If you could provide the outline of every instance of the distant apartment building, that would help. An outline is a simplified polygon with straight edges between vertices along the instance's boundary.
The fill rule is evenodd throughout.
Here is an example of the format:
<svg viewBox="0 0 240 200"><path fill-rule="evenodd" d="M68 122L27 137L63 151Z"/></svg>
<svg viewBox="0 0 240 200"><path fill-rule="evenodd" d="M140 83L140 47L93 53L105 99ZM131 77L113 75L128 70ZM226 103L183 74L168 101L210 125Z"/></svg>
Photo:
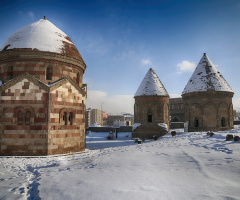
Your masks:
<svg viewBox="0 0 240 200"><path fill-rule="evenodd" d="M107 126L113 126L115 125L117 127L126 125L125 124L125 120L124 115L120 114L116 114L112 115L108 115L107 122Z"/></svg>
<svg viewBox="0 0 240 200"><path fill-rule="evenodd" d="M130 126L134 124L134 115L127 113L125 114L124 115L125 121L127 126Z"/></svg>
<svg viewBox="0 0 240 200"><path fill-rule="evenodd" d="M86 118L85 127L86 128L87 128L91 125L90 122L91 112L91 108L87 108L89 109L86 109L86 115L85 120Z"/></svg>
<svg viewBox="0 0 240 200"><path fill-rule="evenodd" d="M90 125L91 125L95 123L97 123L101 125L102 125L102 111L99 109L93 109L91 110Z"/></svg>
<svg viewBox="0 0 240 200"><path fill-rule="evenodd" d="M125 126L130 126L134 124L134 115L128 114L114 114L112 115L108 115L107 122L107 126L112 126L116 127Z"/></svg>
<svg viewBox="0 0 240 200"><path fill-rule="evenodd" d="M171 121L172 122L184 122L184 116L185 118L184 111L184 105L183 100L180 96L180 98L170 98L169 101L169 110Z"/></svg>
<svg viewBox="0 0 240 200"><path fill-rule="evenodd" d="M103 123L103 115L101 110L99 109L94 109L88 108L86 111L86 128L92 126L90 125L97 124L102 125Z"/></svg>

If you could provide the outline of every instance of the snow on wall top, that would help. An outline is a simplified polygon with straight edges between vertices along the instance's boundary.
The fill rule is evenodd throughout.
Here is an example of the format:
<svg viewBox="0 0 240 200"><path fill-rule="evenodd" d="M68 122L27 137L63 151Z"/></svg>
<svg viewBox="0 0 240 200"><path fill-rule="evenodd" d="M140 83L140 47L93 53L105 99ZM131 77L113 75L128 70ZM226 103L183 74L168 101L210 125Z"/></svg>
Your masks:
<svg viewBox="0 0 240 200"><path fill-rule="evenodd" d="M82 59L81 56L76 48L68 36L49 21L45 19L41 19L31 24L25 26L16 31L16 32L7 39L5 43L1 46L0 51L4 50L15 49L21 49L25 48L34 49L41 51L45 51L57 53L72 54L74 54ZM71 51L72 52L67 52L67 51Z"/></svg>
<svg viewBox="0 0 240 200"><path fill-rule="evenodd" d="M204 52L204 54L196 68L193 74L189 80L182 93L183 94L189 93L191 92L206 91L210 90L219 91L234 92L221 74L213 64L206 54Z"/></svg>
<svg viewBox="0 0 240 200"><path fill-rule="evenodd" d="M151 67L145 76L138 89L136 93L135 92L135 96L152 95L150 96L154 95L165 96L169 96L165 88L158 77L154 70Z"/></svg>

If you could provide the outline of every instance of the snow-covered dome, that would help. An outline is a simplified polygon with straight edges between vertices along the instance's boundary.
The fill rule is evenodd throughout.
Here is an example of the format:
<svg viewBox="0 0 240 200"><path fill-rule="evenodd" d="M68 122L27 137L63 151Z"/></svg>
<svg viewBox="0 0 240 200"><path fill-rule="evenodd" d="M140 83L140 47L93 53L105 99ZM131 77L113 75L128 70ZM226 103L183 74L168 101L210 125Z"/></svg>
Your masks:
<svg viewBox="0 0 240 200"><path fill-rule="evenodd" d="M147 95L154 96L152 95L163 96L169 96L165 88L158 77L154 70L151 67L145 76L138 89L136 93L135 92L135 96L142 96Z"/></svg>
<svg viewBox="0 0 240 200"><path fill-rule="evenodd" d="M193 74L189 80L182 93L183 94L189 93L192 92L207 91L211 90L216 91L234 92L221 74L213 64L206 54L204 52L204 54L196 68Z"/></svg>
<svg viewBox="0 0 240 200"><path fill-rule="evenodd" d="M44 18L37 21L33 23L23 27L18 30L6 40L6 42L1 46L0 51L23 49L27 50L25 49L36 51L44 51L58 53L73 57L79 60L83 61L83 60L80 54L69 37L49 21Z"/></svg>

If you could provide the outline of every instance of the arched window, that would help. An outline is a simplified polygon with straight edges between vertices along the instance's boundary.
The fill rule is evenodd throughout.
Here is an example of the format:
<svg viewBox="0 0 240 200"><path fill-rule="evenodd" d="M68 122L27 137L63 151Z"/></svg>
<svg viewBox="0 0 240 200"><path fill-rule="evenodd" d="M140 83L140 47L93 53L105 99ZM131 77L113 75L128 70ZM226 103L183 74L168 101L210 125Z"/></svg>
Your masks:
<svg viewBox="0 0 240 200"><path fill-rule="evenodd" d="M221 127L225 127L226 126L225 123L225 118L223 116L221 119Z"/></svg>
<svg viewBox="0 0 240 200"><path fill-rule="evenodd" d="M18 125L23 125L24 118L24 114L20 109L17 114L17 117Z"/></svg>
<svg viewBox="0 0 240 200"><path fill-rule="evenodd" d="M52 80L53 70L54 69L50 66L49 65L46 69L46 80Z"/></svg>
<svg viewBox="0 0 240 200"><path fill-rule="evenodd" d="M64 112L63 119L63 120L65 123L66 126L68 122L67 113L67 112Z"/></svg>
<svg viewBox="0 0 240 200"><path fill-rule="evenodd" d="M73 125L73 112L70 112L69 115L69 119L70 125Z"/></svg>
<svg viewBox="0 0 240 200"><path fill-rule="evenodd" d="M148 122L152 122L152 115L148 115Z"/></svg>
<svg viewBox="0 0 240 200"><path fill-rule="evenodd" d="M194 127L199 127L199 121L197 117L195 117L194 122Z"/></svg>
<svg viewBox="0 0 240 200"><path fill-rule="evenodd" d="M30 125L30 121L31 113L30 111L26 111L25 116L25 123L26 125Z"/></svg>
<svg viewBox="0 0 240 200"><path fill-rule="evenodd" d="M151 124L152 120L152 111L151 106L149 109L148 107L147 116L147 122L150 122Z"/></svg>
<svg viewBox="0 0 240 200"><path fill-rule="evenodd" d="M78 85L80 82L80 75L81 74L77 73L76 82Z"/></svg>
<svg viewBox="0 0 240 200"><path fill-rule="evenodd" d="M13 66L9 66L8 69L8 73L9 79L12 79L13 77Z"/></svg>

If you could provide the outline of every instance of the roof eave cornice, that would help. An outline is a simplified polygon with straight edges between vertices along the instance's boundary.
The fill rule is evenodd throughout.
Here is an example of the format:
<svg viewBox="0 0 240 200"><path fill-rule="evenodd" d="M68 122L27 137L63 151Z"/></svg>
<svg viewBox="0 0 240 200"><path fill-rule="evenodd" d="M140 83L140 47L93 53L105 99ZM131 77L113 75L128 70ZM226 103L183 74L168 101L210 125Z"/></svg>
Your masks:
<svg viewBox="0 0 240 200"><path fill-rule="evenodd" d="M136 95L138 96L134 96L134 98L143 97L163 97L170 98L170 96L168 95Z"/></svg>
<svg viewBox="0 0 240 200"><path fill-rule="evenodd" d="M27 79L32 82L40 88L46 91L47 92L49 92L49 88L48 85L47 85L40 81L30 74L26 72L25 72L9 81L4 84L0 87L0 93L1 93L5 90L14 85L22 80L26 78Z"/></svg>
<svg viewBox="0 0 240 200"><path fill-rule="evenodd" d="M50 92L54 90L67 83L68 82L69 82L84 96L86 96L86 91L84 91L83 87L81 87L73 80L69 77L66 77L61 80L59 81L56 81L57 83L51 86L50 87ZM85 87L86 85L87 84L82 85Z"/></svg>
<svg viewBox="0 0 240 200"><path fill-rule="evenodd" d="M13 49L11 50L1 51L0 54L0 63L3 62L9 61L26 60L37 60L35 59L53 60L61 62L63 62L74 65L82 69L83 71L84 72L87 66L83 60L78 59L59 53L50 52L42 51L27 49L21 49L15 50L17 49Z"/></svg>
<svg viewBox="0 0 240 200"><path fill-rule="evenodd" d="M228 96L233 97L234 93L235 92L229 91L221 91L209 90L207 91L197 91L185 93L182 93L182 97L187 97L185 98L192 96L190 97L195 96L199 96L199 95L208 97L209 96L213 96L211 95L218 96Z"/></svg>

